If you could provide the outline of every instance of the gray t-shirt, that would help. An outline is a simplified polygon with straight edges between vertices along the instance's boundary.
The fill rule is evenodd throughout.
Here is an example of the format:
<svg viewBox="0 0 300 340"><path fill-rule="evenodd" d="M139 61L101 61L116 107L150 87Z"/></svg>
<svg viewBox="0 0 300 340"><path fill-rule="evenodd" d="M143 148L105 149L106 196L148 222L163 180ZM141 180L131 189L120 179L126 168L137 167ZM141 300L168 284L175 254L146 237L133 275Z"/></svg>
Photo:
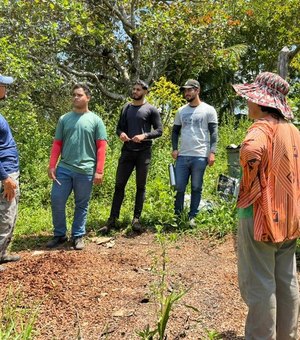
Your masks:
<svg viewBox="0 0 300 340"><path fill-rule="evenodd" d="M211 106L205 103L206 102L202 102L196 107L192 107L188 104L187 104L180 108L176 114L174 124L181 126L181 141L180 146L179 155L184 156L209 157L210 149L210 135L208 127L208 123L217 123L217 113L215 109Z"/></svg>

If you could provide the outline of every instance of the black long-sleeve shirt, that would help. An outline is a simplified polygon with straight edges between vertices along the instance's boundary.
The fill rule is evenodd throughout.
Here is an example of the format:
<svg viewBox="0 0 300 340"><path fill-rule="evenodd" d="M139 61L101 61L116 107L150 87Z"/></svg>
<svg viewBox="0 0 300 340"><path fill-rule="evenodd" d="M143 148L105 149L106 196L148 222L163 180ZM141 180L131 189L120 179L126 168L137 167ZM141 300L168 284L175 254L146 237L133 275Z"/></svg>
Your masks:
<svg viewBox="0 0 300 340"><path fill-rule="evenodd" d="M136 143L132 141L126 142L125 141L124 145L127 149L134 150L141 150L152 146L152 140L161 136L163 131L160 115L157 109L153 106L147 102L140 106L135 106L130 103L125 105L122 111L117 127L116 132L119 137L122 132L125 132L129 138L133 137L140 134L145 134L146 138L140 143Z"/></svg>

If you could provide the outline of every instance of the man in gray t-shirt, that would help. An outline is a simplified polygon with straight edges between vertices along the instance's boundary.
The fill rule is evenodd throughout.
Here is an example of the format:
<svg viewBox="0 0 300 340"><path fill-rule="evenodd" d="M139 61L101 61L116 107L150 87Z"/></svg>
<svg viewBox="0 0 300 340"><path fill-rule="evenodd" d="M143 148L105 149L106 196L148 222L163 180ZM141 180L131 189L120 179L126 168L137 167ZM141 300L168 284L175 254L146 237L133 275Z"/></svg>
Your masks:
<svg viewBox="0 0 300 340"><path fill-rule="evenodd" d="M201 101L199 96L200 92L200 83L196 80L190 79L181 88L188 103L179 109L176 115L172 132L172 156L176 161L175 173L176 179L176 185L175 214L180 215L183 209L185 190L191 176L191 199L189 215L190 225L194 225L194 218L199 211L199 204L201 200L202 187L205 170L207 165L211 166L214 165L217 140L217 133L218 123L216 110L211 106ZM178 149L179 135L181 135L180 151Z"/></svg>

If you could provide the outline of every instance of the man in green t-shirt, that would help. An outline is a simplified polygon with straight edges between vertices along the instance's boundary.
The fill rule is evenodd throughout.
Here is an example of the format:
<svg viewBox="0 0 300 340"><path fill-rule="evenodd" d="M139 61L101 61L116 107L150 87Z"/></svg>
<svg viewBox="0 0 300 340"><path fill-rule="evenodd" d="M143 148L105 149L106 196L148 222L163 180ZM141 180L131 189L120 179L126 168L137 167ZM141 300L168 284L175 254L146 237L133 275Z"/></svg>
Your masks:
<svg viewBox="0 0 300 340"><path fill-rule="evenodd" d="M67 200L72 191L74 192L75 207L74 216L71 233L73 245L76 250L80 250L84 248L83 236L86 234L85 228L88 206L93 184L101 184L103 180L107 134L105 127L101 118L89 110L88 106L91 96L89 88L83 84L77 84L73 87L72 98L73 110L60 117L57 126L54 141L52 147L48 171L48 177L53 180L51 196L52 216L54 228L54 236L52 240L46 244L48 248L53 248L67 241L66 231L67 232L65 207ZM57 165L58 157L61 157Z"/></svg>

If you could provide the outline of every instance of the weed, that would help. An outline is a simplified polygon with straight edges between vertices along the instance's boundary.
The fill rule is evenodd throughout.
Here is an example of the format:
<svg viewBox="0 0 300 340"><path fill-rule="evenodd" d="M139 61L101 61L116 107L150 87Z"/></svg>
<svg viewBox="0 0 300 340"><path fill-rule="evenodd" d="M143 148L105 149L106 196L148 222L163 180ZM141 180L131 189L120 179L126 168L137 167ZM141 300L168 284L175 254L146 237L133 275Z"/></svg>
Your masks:
<svg viewBox="0 0 300 340"><path fill-rule="evenodd" d="M156 226L157 233L156 234L156 238L161 248L161 253L159 259L154 258L154 262L152 270L155 274L159 276L159 280L156 284L152 286L152 290L153 294L156 298L159 304L159 308L158 315L156 323L156 328L150 329L149 323L142 331L137 332L141 339L148 340L152 340L156 338L160 340L164 340L167 339L166 331L171 312L173 308L175 303L179 301L189 290L189 289L172 290L171 292L168 291L167 278L167 264L168 260L167 253L167 247L170 242L174 242L177 238L176 234L169 234L167 237L163 232L163 227L159 225L160 226Z"/></svg>
<svg viewBox="0 0 300 340"><path fill-rule="evenodd" d="M205 331L206 331L208 337L207 340L217 340L222 338L221 334L214 330L210 330L206 329Z"/></svg>
<svg viewBox="0 0 300 340"><path fill-rule="evenodd" d="M11 287L3 303L2 307L2 311L0 329L0 339L4 340L8 340L12 339L17 340L28 340L33 338L34 333L34 326L38 313L39 307L26 306L23 301L22 295L18 290L14 291Z"/></svg>
<svg viewBox="0 0 300 340"><path fill-rule="evenodd" d="M197 225L198 227L194 230L197 232L199 231L209 236L213 236L217 238L221 238L230 233L235 232L237 224L236 201L228 202L222 199L217 198L215 203L215 207L210 211L201 211L196 218Z"/></svg>

